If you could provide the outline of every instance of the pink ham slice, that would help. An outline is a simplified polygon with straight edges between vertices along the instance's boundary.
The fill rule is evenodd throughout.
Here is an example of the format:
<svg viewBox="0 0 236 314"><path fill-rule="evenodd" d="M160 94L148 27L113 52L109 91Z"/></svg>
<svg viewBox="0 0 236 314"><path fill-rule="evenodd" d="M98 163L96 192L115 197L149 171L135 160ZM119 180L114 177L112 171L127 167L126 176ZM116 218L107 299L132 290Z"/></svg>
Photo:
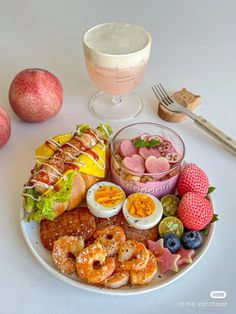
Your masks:
<svg viewBox="0 0 236 314"><path fill-rule="evenodd" d="M138 153L138 150L133 144L130 140L123 140L120 145L119 149L120 153L122 156L123 157L131 157L133 155Z"/></svg>
<svg viewBox="0 0 236 314"><path fill-rule="evenodd" d="M155 174L169 170L170 166L168 161L166 158L162 157L157 158L154 156L149 156L145 161L145 165L147 172Z"/></svg>
<svg viewBox="0 0 236 314"><path fill-rule="evenodd" d="M148 159L146 158L150 156L160 157L161 155L160 150L159 152L158 148L149 148L143 147L145 148L140 148L139 151L139 155L143 157L144 159Z"/></svg>
<svg viewBox="0 0 236 314"><path fill-rule="evenodd" d="M145 167L144 160L140 155L136 154L135 154L130 157L125 157L122 162L125 167L130 170L137 173L143 173L145 171Z"/></svg>

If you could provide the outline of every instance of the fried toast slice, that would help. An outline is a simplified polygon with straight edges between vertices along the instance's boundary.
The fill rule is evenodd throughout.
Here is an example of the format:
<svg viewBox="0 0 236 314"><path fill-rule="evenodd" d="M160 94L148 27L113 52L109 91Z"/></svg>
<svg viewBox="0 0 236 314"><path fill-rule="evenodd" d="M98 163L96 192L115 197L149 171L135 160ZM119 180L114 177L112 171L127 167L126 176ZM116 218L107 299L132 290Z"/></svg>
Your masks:
<svg viewBox="0 0 236 314"><path fill-rule="evenodd" d="M57 240L61 236L81 236L85 241L92 236L96 229L96 225L95 218L89 211L86 207L81 207L63 213L52 221L48 220L42 220L40 223L40 235L41 241L44 247L52 252L54 241Z"/></svg>

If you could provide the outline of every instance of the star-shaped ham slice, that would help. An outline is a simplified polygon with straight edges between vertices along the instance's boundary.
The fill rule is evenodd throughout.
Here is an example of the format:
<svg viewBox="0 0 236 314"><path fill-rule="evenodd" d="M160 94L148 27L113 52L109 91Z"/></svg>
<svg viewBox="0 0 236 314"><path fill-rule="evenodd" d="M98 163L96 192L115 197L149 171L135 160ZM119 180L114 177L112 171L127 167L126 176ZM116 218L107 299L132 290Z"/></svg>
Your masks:
<svg viewBox="0 0 236 314"><path fill-rule="evenodd" d="M171 271L178 272L178 267L177 263L181 256L179 255L181 254L173 254L166 248L164 248L161 254L157 258L158 265L160 273L165 273L171 270Z"/></svg>
<svg viewBox="0 0 236 314"><path fill-rule="evenodd" d="M160 257L158 256L162 255L163 250L165 249L163 245L163 238L160 239L155 242L151 240L147 240L147 245L150 251L152 251L156 257Z"/></svg>
<svg viewBox="0 0 236 314"><path fill-rule="evenodd" d="M177 251L177 255L178 254L180 255L180 259L177 261L177 265L179 266L185 264L191 264L192 262L192 255L193 257L195 253L196 252L192 249L187 250L182 247Z"/></svg>

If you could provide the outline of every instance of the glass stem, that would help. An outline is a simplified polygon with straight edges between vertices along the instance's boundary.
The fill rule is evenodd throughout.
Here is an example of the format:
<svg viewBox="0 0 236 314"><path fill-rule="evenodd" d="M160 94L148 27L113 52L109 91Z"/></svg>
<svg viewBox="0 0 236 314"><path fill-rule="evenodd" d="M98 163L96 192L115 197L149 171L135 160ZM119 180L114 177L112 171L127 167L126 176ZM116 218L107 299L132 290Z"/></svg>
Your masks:
<svg viewBox="0 0 236 314"><path fill-rule="evenodd" d="M121 103L122 99L121 95L114 95L116 96L112 96L112 103L115 105L119 105L117 104Z"/></svg>

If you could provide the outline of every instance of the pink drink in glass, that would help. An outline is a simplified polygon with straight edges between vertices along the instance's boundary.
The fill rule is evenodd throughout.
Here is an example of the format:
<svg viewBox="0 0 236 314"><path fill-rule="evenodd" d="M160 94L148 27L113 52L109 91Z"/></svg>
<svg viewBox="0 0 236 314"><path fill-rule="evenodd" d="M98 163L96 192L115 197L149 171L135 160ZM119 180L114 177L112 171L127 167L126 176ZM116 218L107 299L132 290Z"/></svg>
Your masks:
<svg viewBox="0 0 236 314"><path fill-rule="evenodd" d="M101 91L95 94L90 101L90 109L91 113L100 118L107 120L126 120L138 115L141 111L143 107L142 99L132 91L143 77L147 66L151 48L151 36L147 31L139 26L125 23L104 23L91 28L84 34L83 43L85 62L89 76L94 83Z"/></svg>
<svg viewBox="0 0 236 314"><path fill-rule="evenodd" d="M127 93L133 90L143 77L147 66L147 62L141 62L137 65L125 68L113 67L106 67L100 66L86 59L86 64L89 76L98 88L110 95L122 95Z"/></svg>

